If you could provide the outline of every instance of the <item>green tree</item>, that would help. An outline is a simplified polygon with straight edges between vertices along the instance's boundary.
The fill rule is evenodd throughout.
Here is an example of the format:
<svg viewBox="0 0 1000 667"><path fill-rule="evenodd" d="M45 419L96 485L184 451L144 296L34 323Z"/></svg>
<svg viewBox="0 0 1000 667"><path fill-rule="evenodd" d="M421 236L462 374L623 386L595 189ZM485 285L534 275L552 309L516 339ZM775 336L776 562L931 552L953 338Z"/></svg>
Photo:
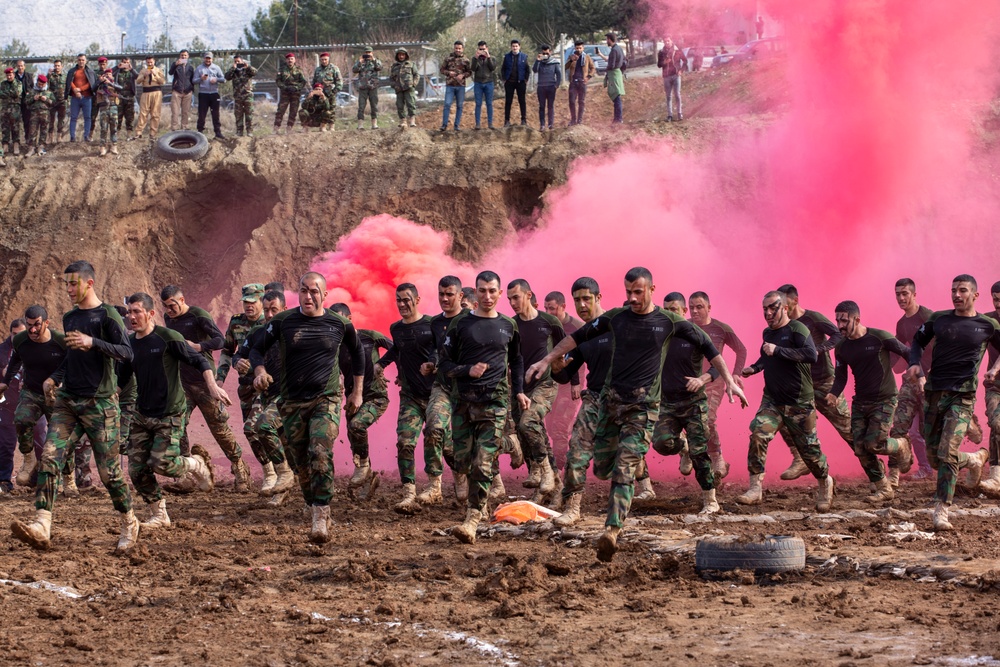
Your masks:
<svg viewBox="0 0 1000 667"><path fill-rule="evenodd" d="M149 50L153 51L172 52L176 50L176 48L170 37L165 33L161 33L149 46Z"/></svg>
<svg viewBox="0 0 1000 667"><path fill-rule="evenodd" d="M4 60L4 61L31 55L30 49L26 43L18 39L14 38L9 44L0 49L0 60Z"/></svg>
<svg viewBox="0 0 1000 667"><path fill-rule="evenodd" d="M599 39L605 31L614 30L625 36L637 36L648 16L648 7L646 3L635 0L505 0L502 14L505 24L513 30L529 37L537 43L556 44L562 34L572 37Z"/></svg>
<svg viewBox="0 0 1000 667"><path fill-rule="evenodd" d="M188 48L190 52L195 53L202 53L209 50L208 46L200 37L196 35L189 44Z"/></svg>
<svg viewBox="0 0 1000 667"><path fill-rule="evenodd" d="M85 48L84 53L88 56L98 55L102 52L101 45L97 42L92 42Z"/></svg>
<svg viewBox="0 0 1000 667"><path fill-rule="evenodd" d="M500 14L505 26L514 32L526 36L537 44L544 44L555 45L559 40L561 33L568 33L568 28L564 27L558 0L505 0Z"/></svg>

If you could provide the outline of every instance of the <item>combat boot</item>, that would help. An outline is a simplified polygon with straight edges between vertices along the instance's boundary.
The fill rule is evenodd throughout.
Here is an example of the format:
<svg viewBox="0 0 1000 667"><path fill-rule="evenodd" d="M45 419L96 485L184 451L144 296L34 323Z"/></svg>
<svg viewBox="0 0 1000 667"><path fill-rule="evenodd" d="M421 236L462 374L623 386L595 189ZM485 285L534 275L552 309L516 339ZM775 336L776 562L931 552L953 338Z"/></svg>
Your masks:
<svg viewBox="0 0 1000 667"><path fill-rule="evenodd" d="M311 511L312 525L309 537L309 541L315 544L322 544L327 543L330 539L329 531L331 522L329 505L313 505L310 509Z"/></svg>
<svg viewBox="0 0 1000 667"><path fill-rule="evenodd" d="M99 156L105 156L107 153L107 149L104 145L100 145L99 150Z"/></svg>
<svg viewBox="0 0 1000 667"><path fill-rule="evenodd" d="M974 444L980 444L983 439L984 433L977 416L974 413L967 428L966 438Z"/></svg>
<svg viewBox="0 0 1000 667"><path fill-rule="evenodd" d="M980 481L979 490L992 499L1000 498L1000 465L991 465L989 471L988 477Z"/></svg>
<svg viewBox="0 0 1000 667"><path fill-rule="evenodd" d="M724 459L723 454L720 452L709 456L712 462L713 474L717 481L725 478L730 473L730 464Z"/></svg>
<svg viewBox="0 0 1000 667"><path fill-rule="evenodd" d="M5 161L2 153L0 153L0 167L6 167L7 165Z"/></svg>
<svg viewBox="0 0 1000 667"><path fill-rule="evenodd" d="M762 486L764 475L763 473L760 474L751 474L749 481L750 482L748 490L743 494L735 498L736 502L743 505L757 505L761 504L763 491Z"/></svg>
<svg viewBox="0 0 1000 667"><path fill-rule="evenodd" d="M682 475L687 476L691 474L693 470L693 464L690 457L688 444L687 446L686 442L680 454L680 459L679 470Z"/></svg>
<svg viewBox="0 0 1000 667"><path fill-rule="evenodd" d="M788 468L780 474L780 479L788 481L797 479L809 473L809 469L802 459L800 454L796 448L792 447L791 451L793 458L792 462Z"/></svg>
<svg viewBox="0 0 1000 667"><path fill-rule="evenodd" d="M181 478L181 481L187 479L193 490L199 490L205 492L211 491L214 487L214 469L211 462L211 458L207 451L201 445L193 445L191 448L191 456L185 458L187 470L188 474Z"/></svg>
<svg viewBox="0 0 1000 667"><path fill-rule="evenodd" d="M119 152L117 148L116 144L111 144L110 149L110 153L114 155L119 155Z"/></svg>
<svg viewBox="0 0 1000 667"><path fill-rule="evenodd" d="M231 472L234 476L234 491L237 493L250 493L252 486L252 482L249 468L243 460L239 459L231 464Z"/></svg>
<svg viewBox="0 0 1000 667"><path fill-rule="evenodd" d="M373 497L375 492L379 486L381 475L371 470L368 478L361 486L353 490L354 499L358 501L365 501Z"/></svg>
<svg viewBox="0 0 1000 667"><path fill-rule="evenodd" d="M895 456L896 460L896 466L901 474L906 474L911 470L915 459L911 441L908 436L897 437L898 452Z"/></svg>
<svg viewBox="0 0 1000 667"><path fill-rule="evenodd" d="M968 455L967 461L964 467L968 470L968 473L965 485L969 490L974 490L979 486L982 475L982 471L988 460L989 454L988 450L984 448L980 448L977 452Z"/></svg>
<svg viewBox="0 0 1000 667"><path fill-rule="evenodd" d="M416 500L422 505L434 505L443 503L443 497L441 489L441 475L429 475L427 486L423 492L417 496Z"/></svg>
<svg viewBox="0 0 1000 667"><path fill-rule="evenodd" d="M131 509L126 512L121 514L121 531L115 552L119 554L125 553L132 549L137 543L139 535L140 525L132 510Z"/></svg>
<svg viewBox="0 0 1000 667"><path fill-rule="evenodd" d="M35 471L37 463L34 448L28 454L24 455L21 467L16 476L15 480L18 485L24 487L29 486L32 473Z"/></svg>
<svg viewBox="0 0 1000 667"><path fill-rule="evenodd" d="M476 540L476 534L479 523L482 517L481 512L476 509L468 508L465 519L463 523L451 529L451 533L460 541L467 544L474 544Z"/></svg>
<svg viewBox="0 0 1000 667"><path fill-rule="evenodd" d="M835 496L835 482L831 475L826 475L828 476L818 481L818 486L816 496L816 510L821 513L826 513L830 511L832 504L833 497Z"/></svg>
<svg viewBox="0 0 1000 667"><path fill-rule="evenodd" d="M656 494L652 486L651 478L648 477L637 481L635 487L634 501L648 501L656 498Z"/></svg>
<svg viewBox="0 0 1000 667"><path fill-rule="evenodd" d="M359 455L354 455L353 460L355 468L348 485L352 488L358 488L368 481L371 471L370 458L361 459Z"/></svg>
<svg viewBox="0 0 1000 667"><path fill-rule="evenodd" d="M952 531L955 529L949 520L949 506L945 503L941 502L937 502L933 514L933 531L940 532Z"/></svg>
<svg viewBox="0 0 1000 667"><path fill-rule="evenodd" d="M468 498L469 489L468 482L468 476L461 473L457 473L453 471L453 481L456 499L461 502L465 502Z"/></svg>
<svg viewBox="0 0 1000 667"><path fill-rule="evenodd" d="M394 505L394 511L400 514L407 515L414 515L421 512L423 508L418 502L416 496L416 487L414 483L408 483L403 485L403 490L404 496L401 501Z"/></svg>
<svg viewBox="0 0 1000 667"><path fill-rule="evenodd" d="M274 464L269 461L266 465L262 466L262 471L264 476L262 485L259 491L259 495L264 496L268 496L272 495L274 487L277 481L277 475L274 468Z"/></svg>
<svg viewBox="0 0 1000 667"><path fill-rule="evenodd" d="M357 125L357 129L360 130L364 130L364 125L363 127L364 121L362 120L358 120Z"/></svg>
<svg viewBox="0 0 1000 667"><path fill-rule="evenodd" d="M48 549L50 545L52 512L47 510L36 509L34 520L28 523L14 521L11 525L12 534L17 539L36 549Z"/></svg>
<svg viewBox="0 0 1000 667"><path fill-rule="evenodd" d="M488 491L488 499L495 501L508 499L504 483L500 474L499 473L494 476Z"/></svg>
<svg viewBox="0 0 1000 667"><path fill-rule="evenodd" d="M510 459L509 462L513 471L519 468L524 464L524 454L518 437L516 433L511 433L503 435L503 453L509 454Z"/></svg>
<svg viewBox="0 0 1000 667"><path fill-rule="evenodd" d="M875 488L873 494L867 497L866 500L871 503L876 503L894 500L895 494L889 475L875 483Z"/></svg>
<svg viewBox="0 0 1000 667"><path fill-rule="evenodd" d="M78 498L80 495L74 472L63 473L63 495L67 498Z"/></svg>
<svg viewBox="0 0 1000 667"><path fill-rule="evenodd" d="M566 527L574 525L580 518L580 507L582 499L582 492L577 492L572 494L566 499L563 513L553 519L553 523L559 527Z"/></svg>
<svg viewBox="0 0 1000 667"><path fill-rule="evenodd" d="M528 460L529 476L522 484L523 487L528 488L538 488L540 484L542 475L542 465L543 464Z"/></svg>
<svg viewBox="0 0 1000 667"><path fill-rule="evenodd" d="M168 528L172 525L166 509L166 502L164 498L148 504L150 512L148 520L140 524L141 529L146 530L164 528Z"/></svg>
<svg viewBox="0 0 1000 667"><path fill-rule="evenodd" d="M409 120L409 127L416 127L416 125L415 116L410 116L408 120Z"/></svg>
<svg viewBox="0 0 1000 667"><path fill-rule="evenodd" d="M547 456L542 462L540 466L541 470L540 475L540 479L538 489L542 494L547 494L553 491L555 487L555 481L554 474L549 460Z"/></svg>
<svg viewBox="0 0 1000 667"><path fill-rule="evenodd" d="M404 130L407 126L407 122L405 118L402 119L401 118L398 127Z"/></svg>
<svg viewBox="0 0 1000 667"><path fill-rule="evenodd" d="M719 512L721 508L717 501L716 494L716 490L713 488L708 490L703 490L702 494L703 498L703 506L699 513L703 515L713 514Z"/></svg>
<svg viewBox="0 0 1000 667"><path fill-rule="evenodd" d="M563 487L563 482L561 474L558 470L554 470L554 477L555 483L552 491L547 495L549 499L545 506L557 511L561 510L563 501L562 493Z"/></svg>
<svg viewBox="0 0 1000 667"><path fill-rule="evenodd" d="M272 134L275 135L280 135L281 133L281 125L274 125L273 128Z"/></svg>
<svg viewBox="0 0 1000 667"><path fill-rule="evenodd" d="M607 526L603 534L598 539L596 547L597 551L597 558L604 562L610 562L613 558L618 549L617 542L622 530L620 527Z"/></svg>
<svg viewBox="0 0 1000 667"><path fill-rule="evenodd" d="M886 479L888 479L890 486L894 491L899 488L900 471L899 467L889 466L888 470L886 473Z"/></svg>
<svg viewBox="0 0 1000 667"><path fill-rule="evenodd" d="M295 486L295 473L291 468L286 458L281 463L273 465L276 475L276 480L274 485L270 492L270 496L280 493L287 492Z"/></svg>
<svg viewBox="0 0 1000 667"><path fill-rule="evenodd" d="M19 156L20 154L20 146L19 142L14 141L13 144L12 154L15 156Z"/></svg>
<svg viewBox="0 0 1000 667"><path fill-rule="evenodd" d="M283 491L281 492L275 493L271 496L267 502L267 505L276 507L282 505L289 495L287 491Z"/></svg>
<svg viewBox="0 0 1000 667"><path fill-rule="evenodd" d="M372 120L372 124L371 125L372 129L378 129L378 124L377 119L373 118Z"/></svg>

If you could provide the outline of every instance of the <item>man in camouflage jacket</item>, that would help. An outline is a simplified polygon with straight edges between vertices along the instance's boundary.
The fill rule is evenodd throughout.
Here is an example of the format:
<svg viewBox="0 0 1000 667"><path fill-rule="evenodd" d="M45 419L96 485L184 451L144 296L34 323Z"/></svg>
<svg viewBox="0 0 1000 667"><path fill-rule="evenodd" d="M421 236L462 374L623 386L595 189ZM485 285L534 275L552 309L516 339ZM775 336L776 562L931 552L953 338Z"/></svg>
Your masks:
<svg viewBox="0 0 1000 667"><path fill-rule="evenodd" d="M247 136L252 136L252 131L254 100L253 95L254 83L253 78L258 71L237 54L234 58L234 63L225 74L225 79L232 82L233 88L234 110L237 136L244 136L244 126Z"/></svg>
<svg viewBox="0 0 1000 667"><path fill-rule="evenodd" d="M363 129L363 125L366 102L370 107L370 111L372 122L372 129L377 129L379 73L382 68L381 61L374 57L372 47L365 45L363 55L353 66L352 71L358 75L358 130Z"/></svg>
<svg viewBox="0 0 1000 667"><path fill-rule="evenodd" d="M416 85L419 75L414 64L409 58L407 50L401 47L397 49L394 62L390 71L390 82L396 93L396 107L400 122L400 127L406 127L408 118L410 127L415 126L416 93Z"/></svg>
<svg viewBox="0 0 1000 667"><path fill-rule="evenodd" d="M276 83L280 93L280 98L274 122L274 133L278 135L284 113L288 110L287 129L291 130L294 125L300 102L300 94L309 87L300 67L296 63L296 59L294 53L287 53L286 58L286 65L280 69L276 77Z"/></svg>

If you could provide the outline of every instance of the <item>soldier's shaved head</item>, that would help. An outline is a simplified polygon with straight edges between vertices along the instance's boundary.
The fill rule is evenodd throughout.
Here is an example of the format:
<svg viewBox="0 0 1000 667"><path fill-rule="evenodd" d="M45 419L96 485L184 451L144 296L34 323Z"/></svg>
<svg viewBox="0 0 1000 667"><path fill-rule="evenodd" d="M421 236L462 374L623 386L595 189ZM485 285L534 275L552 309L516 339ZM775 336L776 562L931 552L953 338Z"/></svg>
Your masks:
<svg viewBox="0 0 1000 667"><path fill-rule="evenodd" d="M316 281L324 291L327 287L326 277L317 272L311 271L303 275L300 280L300 284L304 284L308 280Z"/></svg>

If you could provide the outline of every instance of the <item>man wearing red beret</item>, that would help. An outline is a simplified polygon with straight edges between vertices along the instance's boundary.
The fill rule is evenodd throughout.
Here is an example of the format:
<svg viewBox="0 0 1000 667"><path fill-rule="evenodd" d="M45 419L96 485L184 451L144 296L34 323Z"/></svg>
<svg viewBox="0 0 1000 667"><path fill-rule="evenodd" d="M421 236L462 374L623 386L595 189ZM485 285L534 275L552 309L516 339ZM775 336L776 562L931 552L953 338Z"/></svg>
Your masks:
<svg viewBox="0 0 1000 667"><path fill-rule="evenodd" d="M296 58L292 52L285 55L286 62L285 66L281 67L276 77L276 84L280 91L280 98L274 122L274 133L278 135L284 113L288 110L287 128L290 131L294 125L298 110L301 93L309 87L300 67L296 63Z"/></svg>

